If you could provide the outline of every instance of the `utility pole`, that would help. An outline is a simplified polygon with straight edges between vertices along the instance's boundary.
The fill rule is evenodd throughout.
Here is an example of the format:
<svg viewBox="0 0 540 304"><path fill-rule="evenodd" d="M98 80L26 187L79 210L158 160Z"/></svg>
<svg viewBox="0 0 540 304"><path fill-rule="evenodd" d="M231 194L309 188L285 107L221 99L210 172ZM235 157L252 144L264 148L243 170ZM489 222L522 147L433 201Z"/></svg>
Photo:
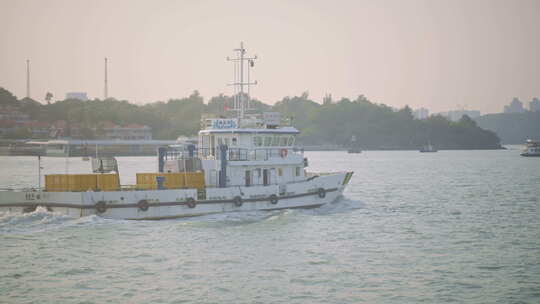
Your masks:
<svg viewBox="0 0 540 304"><path fill-rule="evenodd" d="M30 98L30 62L27 58L26 63L27 73L26 82L26 97L29 98Z"/></svg>
<svg viewBox="0 0 540 304"><path fill-rule="evenodd" d="M105 56L104 63L104 100L108 99L108 77L107 72L108 74L107 67L107 62L108 60Z"/></svg>

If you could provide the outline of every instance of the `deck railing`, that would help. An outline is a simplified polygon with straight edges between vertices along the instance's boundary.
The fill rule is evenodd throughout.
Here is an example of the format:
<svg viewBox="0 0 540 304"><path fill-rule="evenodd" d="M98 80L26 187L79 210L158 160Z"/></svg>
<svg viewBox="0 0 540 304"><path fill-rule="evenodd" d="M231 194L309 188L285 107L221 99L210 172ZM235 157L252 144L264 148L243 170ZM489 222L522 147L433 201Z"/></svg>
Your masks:
<svg viewBox="0 0 540 304"><path fill-rule="evenodd" d="M286 158L292 156L303 156L303 149L295 148L289 147L291 148L258 148L254 149L236 148L228 148L226 152L227 160L232 161L265 161L274 158ZM221 157L221 153L219 149L211 148L200 148L194 151L193 155L201 159L212 159L219 160ZM167 151L165 158L167 160L179 160L192 158L188 152L188 151L179 150L177 151Z"/></svg>

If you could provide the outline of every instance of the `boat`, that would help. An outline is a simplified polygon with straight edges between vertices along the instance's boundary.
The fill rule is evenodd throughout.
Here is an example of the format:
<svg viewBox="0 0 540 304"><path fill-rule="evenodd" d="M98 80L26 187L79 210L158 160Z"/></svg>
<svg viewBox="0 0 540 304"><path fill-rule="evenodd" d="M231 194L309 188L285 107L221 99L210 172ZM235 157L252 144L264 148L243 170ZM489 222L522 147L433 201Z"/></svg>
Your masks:
<svg viewBox="0 0 540 304"><path fill-rule="evenodd" d="M540 156L540 141L529 139L526 141L526 145L525 147L522 151L521 156L532 157L536 157Z"/></svg>
<svg viewBox="0 0 540 304"><path fill-rule="evenodd" d="M249 113L248 102L249 95L243 89L255 83L243 80L243 73L235 73L234 85L235 90L233 111L217 116L206 115L202 117L197 146L188 143L181 148L159 147L157 153L157 169L155 173L137 173L136 185L121 186L116 159L109 157L93 157L92 162L93 173L89 174L58 174L45 176L45 187L0 191L0 212L31 212L41 207L53 212L75 217L95 215L111 219L155 220L197 216L216 213L297 208L314 208L333 202L339 198L352 177L353 172L307 172L309 164L303 150L296 145L296 138L300 132L280 117L279 113L272 112L260 113ZM247 57L242 43L239 49L235 49L236 56L230 60L235 64L235 72L251 68L256 57Z"/></svg>
<svg viewBox="0 0 540 304"><path fill-rule="evenodd" d="M349 146L347 150L348 153L353 153L353 154L357 153L361 153L362 151L358 145L357 146L356 140L356 136L354 135L352 135L351 140L349 144Z"/></svg>
<svg viewBox="0 0 540 304"><path fill-rule="evenodd" d="M430 144L432 143L428 143L428 144L421 147L419 151L420 152L424 153L437 152L438 150L432 145Z"/></svg>

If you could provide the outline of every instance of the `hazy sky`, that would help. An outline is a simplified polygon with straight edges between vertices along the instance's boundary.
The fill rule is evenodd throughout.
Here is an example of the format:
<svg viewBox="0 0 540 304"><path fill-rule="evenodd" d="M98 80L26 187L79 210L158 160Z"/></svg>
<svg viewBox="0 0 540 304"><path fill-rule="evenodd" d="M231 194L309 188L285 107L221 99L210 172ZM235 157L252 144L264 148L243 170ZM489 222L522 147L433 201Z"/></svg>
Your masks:
<svg viewBox="0 0 540 304"><path fill-rule="evenodd" d="M0 0L0 85L22 98L25 94L25 59L31 59L31 97L42 102L47 91L62 99L68 91L86 91L91 98L103 97L103 57L109 57L109 96L140 103L187 96L196 89L206 98L222 93L230 94L232 89L225 84L232 79L232 65L224 60L242 40L250 53L260 56L253 73L259 84L251 94L267 103L274 103L286 95L293 96L308 90L313 99L320 102L325 93L331 93L335 99L343 96L353 98L362 93L372 101L398 107L408 104L414 108L426 107L435 112L459 108L476 109L484 112L499 112L515 95L527 103L534 96L540 96L540 0L475 1L471 0L378 1L187 1L155 1Z"/></svg>

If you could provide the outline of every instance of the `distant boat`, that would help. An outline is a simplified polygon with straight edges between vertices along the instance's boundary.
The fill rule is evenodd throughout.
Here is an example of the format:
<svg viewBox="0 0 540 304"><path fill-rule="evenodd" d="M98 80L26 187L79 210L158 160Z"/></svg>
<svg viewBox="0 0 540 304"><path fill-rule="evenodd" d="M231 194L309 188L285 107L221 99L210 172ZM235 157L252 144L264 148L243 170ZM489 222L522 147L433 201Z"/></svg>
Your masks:
<svg viewBox="0 0 540 304"><path fill-rule="evenodd" d="M536 156L536 157L540 156L540 141L536 141L534 140L528 139L526 143L526 145L521 154L521 156L533 157Z"/></svg>
<svg viewBox="0 0 540 304"><path fill-rule="evenodd" d="M352 135L351 140L349 146L347 150L348 153L360 153L362 152L360 148L357 144L355 135Z"/></svg>
<svg viewBox="0 0 540 304"><path fill-rule="evenodd" d="M429 143L429 144L422 146L420 150L419 151L423 153L433 152L437 152L438 151L434 146Z"/></svg>

